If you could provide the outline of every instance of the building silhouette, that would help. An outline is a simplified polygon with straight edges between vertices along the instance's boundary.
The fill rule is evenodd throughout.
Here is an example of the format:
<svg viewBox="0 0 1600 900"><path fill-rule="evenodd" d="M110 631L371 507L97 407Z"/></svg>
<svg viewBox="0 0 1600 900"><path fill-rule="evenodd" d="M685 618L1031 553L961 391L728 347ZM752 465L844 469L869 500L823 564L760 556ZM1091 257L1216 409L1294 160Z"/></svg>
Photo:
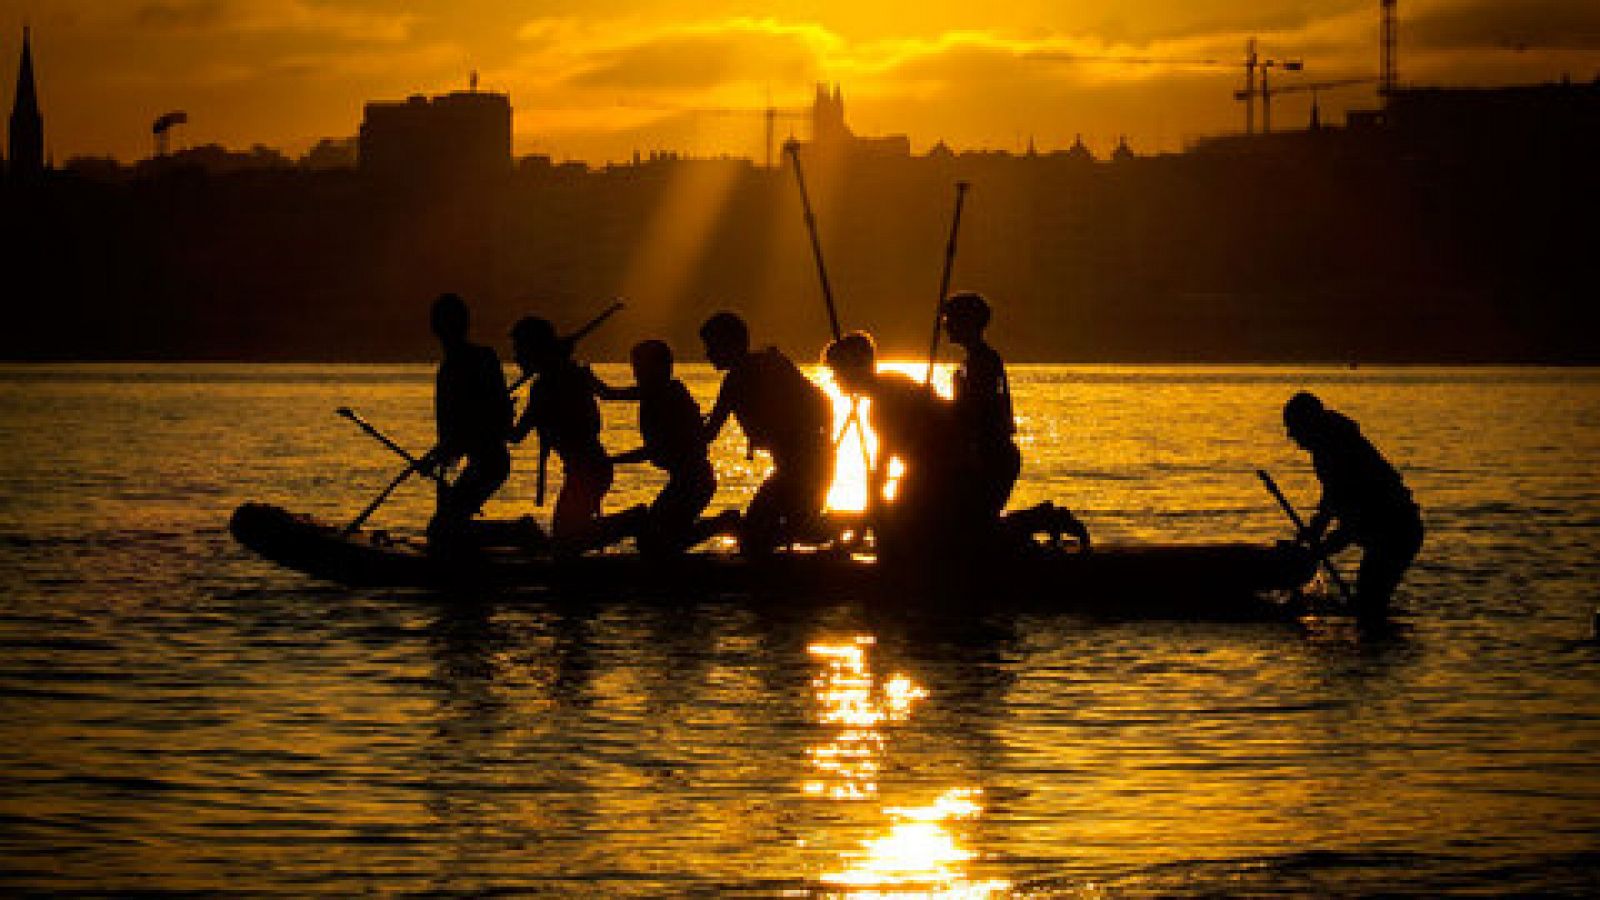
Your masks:
<svg viewBox="0 0 1600 900"><path fill-rule="evenodd" d="M504 176L512 171L511 131L512 109L507 94L471 90L430 97L415 95L400 103L367 103L358 138L359 167L364 175L387 182L398 183L438 184Z"/></svg>
<svg viewBox="0 0 1600 900"><path fill-rule="evenodd" d="M9 121L8 144L8 170L15 177L31 177L43 171L45 161L44 150L43 120L38 105L31 50L30 30L25 26L15 95Z"/></svg>
<svg viewBox="0 0 1600 900"><path fill-rule="evenodd" d="M860 137L846 124L844 102L840 88L836 83L832 88L818 83L811 113L812 127L811 134L813 143L826 154L845 158L854 157L903 158L910 156L910 141L906 135L892 135L877 137Z"/></svg>

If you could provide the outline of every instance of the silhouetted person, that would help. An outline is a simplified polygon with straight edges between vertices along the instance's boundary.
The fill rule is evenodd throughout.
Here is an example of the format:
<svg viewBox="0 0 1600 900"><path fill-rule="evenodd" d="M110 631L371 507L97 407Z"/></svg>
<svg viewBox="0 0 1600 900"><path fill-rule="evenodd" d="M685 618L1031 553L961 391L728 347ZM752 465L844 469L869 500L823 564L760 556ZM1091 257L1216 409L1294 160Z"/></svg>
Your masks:
<svg viewBox="0 0 1600 900"><path fill-rule="evenodd" d="M740 531L741 552L762 555L813 526L824 507L834 468L834 449L831 437L832 410L828 396L805 376L792 361L774 347L752 353L747 325L732 312L720 312L708 318L699 331L710 364L725 374L716 402L705 424L705 441L713 441L730 415L736 419L753 447L769 451L774 469L754 495L742 521Z"/></svg>
<svg viewBox="0 0 1600 900"><path fill-rule="evenodd" d="M877 536L880 556L893 562L913 555L938 558L949 553L969 550L993 525L978 518L979 493L975 488L975 460L961 437L954 406L925 385L900 373L876 371L876 348L869 334L857 331L829 344L823 357L843 393L870 400L869 423L879 443L872 471L868 473L868 514ZM884 504L883 495L891 458L899 458L903 467L892 503Z"/></svg>
<svg viewBox="0 0 1600 900"><path fill-rule="evenodd" d="M709 456L700 408L684 384L673 376L673 356L666 342L648 339L635 345L629 355L636 383L632 388L608 389L601 393L607 399L638 400L638 424L643 446L611 457L614 464L647 462L668 473L668 482L648 507L638 507L622 515L637 520L630 524L642 553L649 555L678 554L711 536L715 525L699 519L715 493L717 481Z"/></svg>
<svg viewBox="0 0 1600 900"><path fill-rule="evenodd" d="M572 360L570 344L559 338L549 320L530 315L516 322L511 333L516 360L524 371L537 375L529 390L527 406L512 431L512 442L519 442L535 431L540 439L541 455L553 452L562 462L563 482L553 513L551 536L559 553L578 553L594 543L603 499L612 484L613 467L599 439L602 423L596 397L605 387L587 367Z"/></svg>
<svg viewBox="0 0 1600 900"><path fill-rule="evenodd" d="M449 489L440 487L436 511L428 527L429 540L435 544L460 539L486 500L505 482L511 466L506 444L511 431L513 411L500 361L493 349L467 341L470 317L466 303L456 294L447 293L436 298L430 310L431 326L444 352L436 374L435 409L438 443L423 463L441 469L464 457L467 466Z"/></svg>
<svg viewBox="0 0 1600 900"><path fill-rule="evenodd" d="M1311 454L1313 465L1323 488L1320 502L1301 539L1320 546L1331 556L1353 543L1364 549L1355 591L1356 616L1368 621L1385 617L1392 594L1420 549L1425 532L1418 508L1396 469L1376 449L1350 418L1327 408L1314 395L1300 391L1286 403L1283 413L1288 436ZM1338 527L1328 534L1328 527L1336 521Z"/></svg>
<svg viewBox="0 0 1600 900"><path fill-rule="evenodd" d="M998 517L1005 507L1020 473L1022 456L1015 440L1016 427L1008 379L1002 357L985 341L984 332L991 318L990 306L981 295L970 291L952 295L943 305L941 316L945 330L952 342L964 348L967 356L954 378L954 402L957 421L961 432L972 448L977 466L977 492L982 511L990 517Z"/></svg>

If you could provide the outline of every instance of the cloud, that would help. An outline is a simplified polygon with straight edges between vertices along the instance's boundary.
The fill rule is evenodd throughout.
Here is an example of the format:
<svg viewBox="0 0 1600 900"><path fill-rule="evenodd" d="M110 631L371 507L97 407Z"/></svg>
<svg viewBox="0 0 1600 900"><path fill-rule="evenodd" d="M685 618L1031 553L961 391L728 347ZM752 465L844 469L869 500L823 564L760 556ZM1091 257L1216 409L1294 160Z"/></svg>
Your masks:
<svg viewBox="0 0 1600 900"><path fill-rule="evenodd" d="M670 29L619 46L600 48L568 82L578 88L674 90L708 90L730 81L794 83L818 78L832 36L820 29L782 26L771 22L741 19L712 25Z"/></svg>
<svg viewBox="0 0 1600 900"><path fill-rule="evenodd" d="M147 28L166 29L193 29L213 27L224 21L225 11L223 0L157 0L137 7L133 12L131 18L136 25Z"/></svg>
<svg viewBox="0 0 1600 900"><path fill-rule="evenodd" d="M1469 0L1446 5L1437 3L1401 20L1401 30L1404 41L1414 47L1439 50L1507 48L1537 49L1600 49L1600 4L1570 0L1521 0L1513 4L1500 0Z"/></svg>
<svg viewBox="0 0 1600 900"><path fill-rule="evenodd" d="M133 24L141 28L174 32L232 32L236 33L281 32L327 33L348 39L390 42L403 41L409 37L418 16L412 13L373 13L313 0L149 0L135 7L130 17Z"/></svg>

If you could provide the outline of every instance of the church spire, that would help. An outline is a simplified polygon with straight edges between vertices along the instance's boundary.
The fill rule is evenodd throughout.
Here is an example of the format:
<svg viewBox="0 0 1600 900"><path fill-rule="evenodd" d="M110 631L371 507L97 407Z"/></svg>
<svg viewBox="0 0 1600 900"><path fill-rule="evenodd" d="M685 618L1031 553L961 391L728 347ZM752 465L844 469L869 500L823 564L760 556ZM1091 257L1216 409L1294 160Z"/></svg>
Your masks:
<svg viewBox="0 0 1600 900"><path fill-rule="evenodd" d="M30 29L24 25L21 57L15 97L9 124L8 164L10 172L16 175L32 175L44 168L43 124L38 105L32 58Z"/></svg>

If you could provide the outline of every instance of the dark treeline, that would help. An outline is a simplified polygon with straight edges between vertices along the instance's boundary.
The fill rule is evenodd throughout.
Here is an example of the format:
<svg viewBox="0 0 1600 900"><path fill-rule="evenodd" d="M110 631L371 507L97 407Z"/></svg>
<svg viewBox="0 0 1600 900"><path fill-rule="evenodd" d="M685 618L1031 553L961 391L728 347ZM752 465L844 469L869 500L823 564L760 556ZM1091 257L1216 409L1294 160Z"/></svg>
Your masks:
<svg viewBox="0 0 1600 900"><path fill-rule="evenodd" d="M993 339L1017 361L1236 361L1597 362L1599 262L1592 246L1597 149L1591 129L1556 140L1499 139L1417 144L1390 132L1332 130L1210 142L1186 154L1110 162L997 154L806 161L824 246L846 327L872 327L892 353L924 353L956 178L972 181L954 284L989 294L997 311ZM661 335L693 357L695 328L709 310L743 309L760 334L809 359L828 335L792 174L739 161L670 159L593 171L571 166L526 166L496 182L378 183L353 170L266 169L219 175L179 168L117 180L63 172L4 186L0 204L8 325L0 331L0 354L8 358L418 360L434 355L425 312L436 292L458 290L474 304L481 338L499 341L516 316L533 310L574 326L620 294L631 310L585 348L592 358L619 358L640 335Z"/></svg>

